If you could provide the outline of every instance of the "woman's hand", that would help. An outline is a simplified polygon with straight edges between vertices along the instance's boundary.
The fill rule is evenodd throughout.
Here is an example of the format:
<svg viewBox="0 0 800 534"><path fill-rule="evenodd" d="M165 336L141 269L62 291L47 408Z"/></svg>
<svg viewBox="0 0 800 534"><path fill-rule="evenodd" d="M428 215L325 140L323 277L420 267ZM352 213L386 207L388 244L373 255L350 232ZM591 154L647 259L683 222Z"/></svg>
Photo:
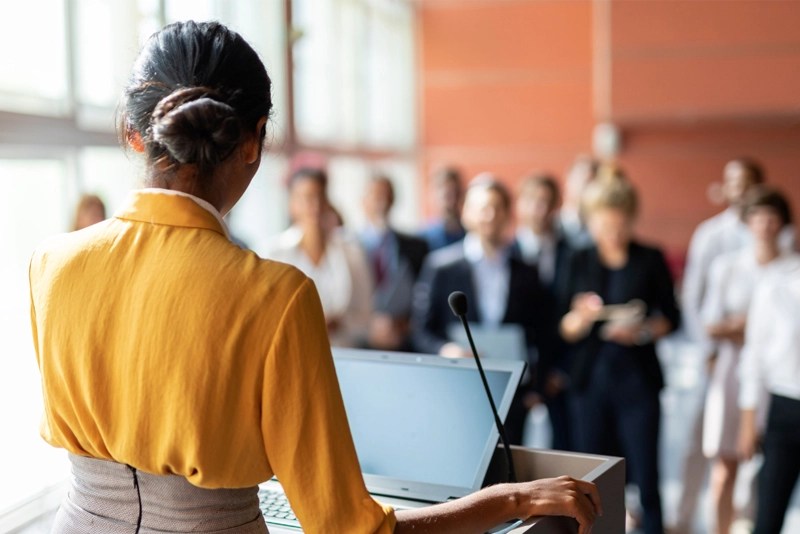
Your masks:
<svg viewBox="0 0 800 534"><path fill-rule="evenodd" d="M538 516L562 516L574 518L579 526L578 534L588 534L597 517L603 514L598 490L593 483L563 477L511 484L500 484L488 487L466 497L427 507L396 511L397 523L395 530L397 534L411 533L416 534L481 534L496 526L515 519L525 520Z"/></svg>
<svg viewBox="0 0 800 534"><path fill-rule="evenodd" d="M599 492L593 483L562 476L557 478L540 480L518 484L520 502L525 513L519 519L526 519L536 516L565 516L574 518L579 524L579 534L591 532L591 528L597 517L602 515L602 507Z"/></svg>
<svg viewBox="0 0 800 534"><path fill-rule="evenodd" d="M440 348L439 353L440 356L448 358L466 358L471 356L471 353L463 347L457 343L453 342L446 343Z"/></svg>
<svg viewBox="0 0 800 534"><path fill-rule="evenodd" d="M600 337L604 340L613 342L625 346L632 346L637 345L642 337L642 323L617 323L611 322L604 325L600 333Z"/></svg>
<svg viewBox="0 0 800 534"><path fill-rule="evenodd" d="M591 292L584 292L576 295L571 304L571 311L577 314L583 322L593 323L602 310L604 304L603 300L597 293Z"/></svg>
<svg viewBox="0 0 800 534"><path fill-rule="evenodd" d="M705 328L709 336L717 340L728 340L741 346L744 342L744 337L746 326L746 314L734 314L727 317L720 322L711 324Z"/></svg>
<svg viewBox="0 0 800 534"><path fill-rule="evenodd" d="M590 292L576 294L572 302L570 312L565 315L561 322L560 329L562 336L566 341L575 342L585 337L600 314L603 307L603 300L597 293Z"/></svg>

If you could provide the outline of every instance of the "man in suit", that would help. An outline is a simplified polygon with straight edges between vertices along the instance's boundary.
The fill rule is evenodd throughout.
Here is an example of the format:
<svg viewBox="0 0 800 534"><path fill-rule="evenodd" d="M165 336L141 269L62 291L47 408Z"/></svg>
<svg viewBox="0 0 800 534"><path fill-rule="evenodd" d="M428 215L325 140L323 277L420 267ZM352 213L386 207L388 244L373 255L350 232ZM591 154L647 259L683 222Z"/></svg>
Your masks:
<svg viewBox="0 0 800 534"><path fill-rule="evenodd" d="M560 190L555 178L546 174L527 176L522 182L516 201L517 228L511 252L524 262L536 268L539 276L539 280L551 304L546 308L556 314L556 304L563 299L564 287L571 252L571 248L558 226L557 215L560 203ZM553 434L552 448L571 451L567 392L568 381L565 359L566 348L559 341L554 348L554 362L539 362L539 370L543 380L541 400L547 405Z"/></svg>
<svg viewBox="0 0 800 534"><path fill-rule="evenodd" d="M422 239L402 233L391 227L389 218L396 197L391 179L382 175L376 175L368 181L363 199L363 208L367 223L359 236L367 254L375 283L375 291L373 295L373 314L371 319L367 343L370 348L385 350L411 350L408 337L412 290L428 250L427 243Z"/></svg>
<svg viewBox="0 0 800 534"><path fill-rule="evenodd" d="M542 304L547 300L534 269L512 255L506 232L511 219L511 197L506 187L493 176L485 174L474 179L467 190L462 218L467 234L463 241L432 253L426 261L414 292L414 304L412 320L414 342L418 351L452 357L470 357L469 349L448 338L448 329L460 321L449 308L448 297L452 291L464 291L470 303L467 316L467 320L489 327L511 324L519 325L524 329L532 375L536 376L534 349L538 349L541 359L548 360L551 352L553 327ZM519 388L506 422L507 435L512 443L521 443L526 410L525 399L536 388L538 381L534 378Z"/></svg>
<svg viewBox="0 0 800 534"><path fill-rule="evenodd" d="M426 240L430 251L437 250L462 240L466 232L461 221L461 216L464 193L460 171L454 167L445 167L435 172L432 178L431 192L435 206L439 213L439 218L429 223L422 231L420 237Z"/></svg>

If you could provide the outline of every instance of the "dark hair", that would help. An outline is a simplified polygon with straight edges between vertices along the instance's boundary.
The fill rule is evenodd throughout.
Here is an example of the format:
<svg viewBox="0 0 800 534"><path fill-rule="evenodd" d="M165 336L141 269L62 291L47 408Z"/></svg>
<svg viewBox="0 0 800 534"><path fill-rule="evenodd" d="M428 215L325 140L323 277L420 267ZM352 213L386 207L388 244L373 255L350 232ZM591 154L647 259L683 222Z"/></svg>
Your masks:
<svg viewBox="0 0 800 534"><path fill-rule="evenodd" d="M763 167L760 162L750 157L737 157L728 163L736 163L742 166L746 171L754 184L761 184L765 182L765 172Z"/></svg>
<svg viewBox="0 0 800 534"><path fill-rule="evenodd" d="M510 191L502 181L491 173L481 173L474 178L467 186L467 192L474 189L482 189L497 193L501 198L503 206L509 211L511 210L512 197Z"/></svg>
<svg viewBox="0 0 800 534"><path fill-rule="evenodd" d="M327 174L323 169L312 167L301 167L292 173L289 178L287 185L288 189L291 191L298 182L305 180L310 180L319 184L323 191L327 191L328 179Z"/></svg>
<svg viewBox="0 0 800 534"><path fill-rule="evenodd" d="M437 170L434 174L433 179L435 184L442 184L450 182L456 183L461 191L463 186L462 179L462 173L458 168L451 166L446 166Z"/></svg>
<svg viewBox="0 0 800 534"><path fill-rule="evenodd" d="M766 208L775 211L782 221L782 226L786 226L791 224L793 219L790 205L786 197L777 189L760 185L751 189L746 193L742 209L742 219L746 220L753 211L758 208Z"/></svg>
<svg viewBox="0 0 800 534"><path fill-rule="evenodd" d="M557 180L553 175L546 173L541 174L531 174L524 178L520 186L520 191L536 187L542 187L548 190L552 199L551 205L556 206L560 200L560 189Z"/></svg>
<svg viewBox="0 0 800 534"><path fill-rule="evenodd" d="M124 105L119 120L121 134L127 136L132 130L140 134L148 160L155 162L166 162L172 167L182 164L196 164L200 178L206 178L219 163L226 159L249 131L254 131L259 120L270 115L272 109L271 81L258 55L240 35L217 22L201 22L187 21L170 24L149 38L139 55L124 94ZM260 131L262 143L266 131Z"/></svg>

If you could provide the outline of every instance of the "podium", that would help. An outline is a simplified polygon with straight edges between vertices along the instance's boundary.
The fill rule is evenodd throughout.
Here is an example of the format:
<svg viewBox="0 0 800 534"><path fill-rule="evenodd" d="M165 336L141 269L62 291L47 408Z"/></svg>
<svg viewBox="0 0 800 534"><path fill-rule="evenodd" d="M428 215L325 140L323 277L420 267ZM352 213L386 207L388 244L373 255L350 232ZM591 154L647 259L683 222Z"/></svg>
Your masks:
<svg viewBox="0 0 800 534"><path fill-rule="evenodd" d="M604 515L597 518L593 528L593 534L616 534L625 532L625 462L623 458L549 450L529 449L512 445L512 453L518 480L527 481L566 475L573 478L593 482L598 488L602 502ZM577 523L573 518L559 517L537 517L529 520L508 534L572 534L578 531ZM505 481L506 461L502 447L498 447L494 455L483 486Z"/></svg>
<svg viewBox="0 0 800 534"><path fill-rule="evenodd" d="M512 446L512 452L518 479L522 481L556 477L566 475L595 483L599 490L605 515L598 517L593 528L593 534L617 534L625 532L625 464L622 458L548 450L541 450ZM532 518L508 534L572 534L578 531L578 524L573 518L559 517L538 517ZM504 453L502 447L498 447L491 462L484 482L484 486L505 481L506 466ZM299 530L273 525L267 525L271 534L298 534Z"/></svg>

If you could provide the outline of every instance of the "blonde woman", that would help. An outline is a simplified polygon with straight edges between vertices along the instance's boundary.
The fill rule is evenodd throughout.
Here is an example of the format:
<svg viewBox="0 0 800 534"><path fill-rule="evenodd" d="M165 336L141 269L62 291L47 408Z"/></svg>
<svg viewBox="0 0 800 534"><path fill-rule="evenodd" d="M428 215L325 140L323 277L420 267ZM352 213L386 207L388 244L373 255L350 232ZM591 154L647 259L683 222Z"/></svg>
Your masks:
<svg viewBox="0 0 800 534"><path fill-rule="evenodd" d="M673 293L673 283L662 253L658 249L642 244L633 237L638 207L636 190L619 170L607 169L585 189L582 205L588 228L595 243L592 247L574 252L567 284L568 311L562 318L560 328L563 337L571 346L574 443L580 452L625 455L630 480L639 487L645 534L659 534L664 532L659 488L658 445L660 418L659 390L663 387L663 379L655 348L655 341L673 331L679 324L680 316Z"/></svg>

